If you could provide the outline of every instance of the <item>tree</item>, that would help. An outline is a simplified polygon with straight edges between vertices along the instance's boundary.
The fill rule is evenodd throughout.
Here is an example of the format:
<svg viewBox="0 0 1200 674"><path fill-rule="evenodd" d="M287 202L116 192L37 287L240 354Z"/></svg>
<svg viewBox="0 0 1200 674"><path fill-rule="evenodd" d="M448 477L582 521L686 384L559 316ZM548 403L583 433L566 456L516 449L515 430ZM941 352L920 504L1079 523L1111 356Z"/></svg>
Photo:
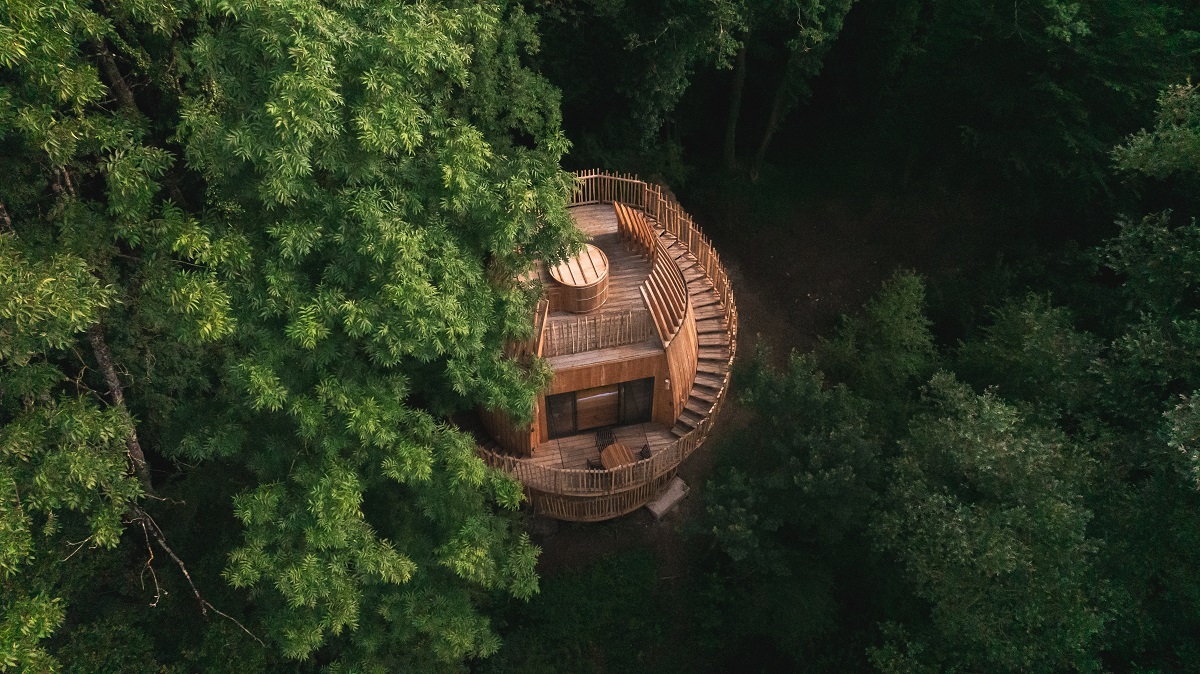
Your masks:
<svg viewBox="0 0 1200 674"><path fill-rule="evenodd" d="M912 32L896 81L889 83L890 101L883 116L895 135L907 138L915 153L931 154L956 144L972 159L981 158L1036 196L1079 204L1104 191L1111 178L1107 157L1111 147L1143 121L1158 91L1195 70L1193 48L1198 17L1194 5L1174 1L1081 3L1058 0L1009 0L983 3L972 0L958 3L923 3L919 27Z"/></svg>
<svg viewBox="0 0 1200 674"><path fill-rule="evenodd" d="M930 329L931 323L924 313L925 287L921 279L911 272L897 271L863 307L858 314L844 316L834 336L819 343L816 351L820 365L833 381L844 383L854 392L872 403L869 413L876 427L889 429L887 437L898 437L914 407L917 387L935 372L938 356Z"/></svg>
<svg viewBox="0 0 1200 674"><path fill-rule="evenodd" d="M1113 156L1117 167L1122 171L1139 173L1153 178L1162 179L1177 173L1194 175L1200 168L1200 93L1197 86L1190 83L1168 86L1159 96L1155 127L1153 131L1143 129L1129 138L1126 143L1114 149Z"/></svg>
<svg viewBox="0 0 1200 674"><path fill-rule="evenodd" d="M678 140L671 136L681 99L692 86L697 71L707 67L727 68L736 46L734 38L741 20L736 1L657 0L633 3L622 0L576 0L570 3L535 0L525 3L540 18L545 30L546 48L540 53L540 67L563 90L564 106L576 146L572 154L576 161L651 174L680 176Z"/></svg>
<svg viewBox="0 0 1200 674"><path fill-rule="evenodd" d="M8 261L28 260L26 271L3 278L20 336L32 323L20 314L34 297L50 342L5 348L5 366L28 380L21 390L52 415L42 392L62 387L64 363L84 398L97 392L105 404L53 405L63 419L95 429L66 439L107 458L106 480L82 480L91 500L105 505L107 545L121 530L111 520L137 505L140 488L168 496L192 479L223 480L207 492L242 491L233 504L244 538L228 555L227 580L244 593L250 629L272 639L287 657L338 661L349 667L440 667L495 650L496 640L475 604L480 593L499 591L526 598L536 590L535 549L509 516L521 499L520 486L479 461L472 438L446 421L452 411L489 405L527 416L545 374L504 359L501 344L529 333L533 298L511 280L536 258L561 256L575 240L564 203L573 183L557 166L565 149L554 90L522 64L537 44L533 23L519 8L487 3L325 5L300 1L250 4L10 3L0 10L0 130L7 181L1 187ZM174 506L155 500L142 522L165 549ZM27 451L5 455L8 474L62 441L29 435ZM148 465L177 471L145 485L133 446L144 448ZM201 611L213 608L202 596L219 578L193 578ZM47 633L62 615L42 611L34 636ZM9 489L4 520L12 523L17 491ZM18 430L16 410L5 412L5 434ZM19 520L11 567L23 558ZM29 471L10 480L25 498ZM195 471L214 462L225 471Z"/></svg>
<svg viewBox="0 0 1200 674"><path fill-rule="evenodd" d="M736 55L723 150L724 161L728 169L735 169L737 162L736 140L746 75L748 43L768 32L783 30L785 34L785 63L770 106L763 133L750 166L750 177L756 181L772 139L796 104L809 95L809 83L820 71L825 57L840 31L846 15L855 0L822 0L814 2L764 2L742 0L736 3L737 29Z"/></svg>
<svg viewBox="0 0 1200 674"><path fill-rule="evenodd" d="M918 595L930 602L935 633L928 636L929 657L943 670L1032 671L1097 670L1096 643L1105 621L1100 585L1093 572L1097 544L1086 533L1091 513L1080 503L1090 464L1059 432L1027 423L1016 410L990 394L977 395L945 373L930 382L931 412L917 416L894 464L887 497L892 504L876 518L877 540L903 563ZM881 662L884 671L899 671L896 662Z"/></svg>

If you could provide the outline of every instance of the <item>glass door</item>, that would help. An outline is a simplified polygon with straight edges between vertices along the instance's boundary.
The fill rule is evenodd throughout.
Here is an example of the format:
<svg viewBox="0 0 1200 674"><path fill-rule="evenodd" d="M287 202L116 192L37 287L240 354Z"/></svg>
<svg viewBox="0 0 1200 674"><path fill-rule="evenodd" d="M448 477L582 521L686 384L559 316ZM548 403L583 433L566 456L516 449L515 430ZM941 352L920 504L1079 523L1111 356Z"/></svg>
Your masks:
<svg viewBox="0 0 1200 674"><path fill-rule="evenodd" d="M576 431L576 416L575 393L570 392L560 394L545 396L548 438L553 439L573 435Z"/></svg>
<svg viewBox="0 0 1200 674"><path fill-rule="evenodd" d="M646 378L622 383L619 386L619 423L626 424L649 422L652 416L652 406L654 383L654 378Z"/></svg>
<svg viewBox="0 0 1200 674"><path fill-rule="evenodd" d="M618 389L617 385L612 385L581 390L576 392L576 408L577 430L583 430L605 426L617 425L619 418Z"/></svg>

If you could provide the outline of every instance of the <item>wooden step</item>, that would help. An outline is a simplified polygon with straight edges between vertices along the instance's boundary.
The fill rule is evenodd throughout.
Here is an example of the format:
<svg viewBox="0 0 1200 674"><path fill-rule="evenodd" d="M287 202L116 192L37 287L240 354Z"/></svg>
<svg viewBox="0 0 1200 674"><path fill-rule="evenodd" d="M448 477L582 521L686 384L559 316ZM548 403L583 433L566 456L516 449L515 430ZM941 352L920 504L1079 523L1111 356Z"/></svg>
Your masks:
<svg viewBox="0 0 1200 674"><path fill-rule="evenodd" d="M729 345L729 339L727 334L723 331L718 332L698 333L698 343L700 347L708 346L725 347Z"/></svg>
<svg viewBox="0 0 1200 674"><path fill-rule="evenodd" d="M723 347L705 346L698 349L698 355L699 359L704 360L726 362L729 358L729 350Z"/></svg>
<svg viewBox="0 0 1200 674"><path fill-rule="evenodd" d="M717 376L723 379L729 367L723 362L719 363L714 361L700 361L697 366L697 378L699 379L701 373Z"/></svg>
<svg viewBox="0 0 1200 674"><path fill-rule="evenodd" d="M697 415L701 418L708 416L712 409L712 403L704 401L694 396L690 396L685 406L685 411L689 411Z"/></svg>
<svg viewBox="0 0 1200 674"><path fill-rule="evenodd" d="M695 381L694 386L700 386L708 388L715 391L719 390L725 383L725 377L723 373L709 373L698 369Z"/></svg>
<svg viewBox="0 0 1200 674"><path fill-rule="evenodd" d="M715 402L717 395L717 389L704 385L700 385L694 384L690 393L690 397L697 398L711 407Z"/></svg>
<svg viewBox="0 0 1200 674"><path fill-rule="evenodd" d="M677 420L677 423L683 423L693 428L697 427L707 415L698 413L690 409L685 409Z"/></svg>
<svg viewBox="0 0 1200 674"><path fill-rule="evenodd" d="M697 320L697 331L698 335L713 334L728 334L728 330L723 320L719 320L715 318Z"/></svg>
<svg viewBox="0 0 1200 674"><path fill-rule="evenodd" d="M714 295L710 293L693 293L693 309L699 309L720 304L720 300Z"/></svg>

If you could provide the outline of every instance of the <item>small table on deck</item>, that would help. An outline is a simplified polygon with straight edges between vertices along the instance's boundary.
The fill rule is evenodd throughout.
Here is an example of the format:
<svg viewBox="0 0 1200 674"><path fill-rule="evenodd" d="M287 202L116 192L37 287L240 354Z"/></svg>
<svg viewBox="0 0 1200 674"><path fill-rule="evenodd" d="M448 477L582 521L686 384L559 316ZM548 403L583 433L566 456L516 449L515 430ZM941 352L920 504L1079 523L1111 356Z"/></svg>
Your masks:
<svg viewBox="0 0 1200 674"><path fill-rule="evenodd" d="M634 463L635 459L631 450L626 446L620 443L615 443L605 448L601 453L601 462L606 470L610 470L628 464Z"/></svg>

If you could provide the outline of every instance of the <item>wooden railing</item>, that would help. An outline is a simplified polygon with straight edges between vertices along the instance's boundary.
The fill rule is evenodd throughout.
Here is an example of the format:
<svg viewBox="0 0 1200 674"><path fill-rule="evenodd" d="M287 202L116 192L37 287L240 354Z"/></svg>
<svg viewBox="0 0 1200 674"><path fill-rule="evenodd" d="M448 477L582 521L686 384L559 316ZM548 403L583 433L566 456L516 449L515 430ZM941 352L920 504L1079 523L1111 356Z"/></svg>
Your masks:
<svg viewBox="0 0 1200 674"><path fill-rule="evenodd" d="M614 312L575 316L567 319L557 318L549 323L545 331L544 347L541 355L547 358L598 349L616 347L643 342L657 335L650 311L645 310L631 311Z"/></svg>
<svg viewBox="0 0 1200 674"><path fill-rule="evenodd" d="M509 342L505 345L504 352L507 357L517 360L527 357L534 356L542 357L545 343L547 322L552 302L546 298L542 298L537 305L534 316L534 328L533 335L527 340L516 342Z"/></svg>
<svg viewBox="0 0 1200 674"><path fill-rule="evenodd" d="M644 257L648 257L653 253L658 237L641 212L619 202L614 202L618 223L618 233L620 237L628 242Z"/></svg>
<svg viewBox="0 0 1200 674"><path fill-rule="evenodd" d="M539 513L551 517L583 522L605 520L631 512L644 505L656 496L674 475L674 471L670 471L633 489L602 496L578 497L565 497L557 495L534 494Z"/></svg>
<svg viewBox="0 0 1200 674"><path fill-rule="evenodd" d="M702 419L694 429L651 457L610 470L563 469L537 465L502 453L496 448L481 448L481 454L487 463L512 475L532 490L560 496L613 496L620 492L635 490L640 498L650 482L661 481L702 444L708 435L728 392L729 375L727 374L715 398L711 413ZM634 177L587 171L577 175L578 184L570 205L617 202L640 209L668 234L685 245L698 262L719 297L730 340L730 353L727 365L731 368L736 354L738 323L738 316L731 284L718 254L691 218L672 197L663 194L661 187L646 183ZM567 519L603 519L586 500L575 501L557 500L550 508L555 516ZM629 510L612 511L606 516L615 516ZM630 505L621 500L622 508Z"/></svg>
<svg viewBox="0 0 1200 674"><path fill-rule="evenodd" d="M686 282L680 270L661 241L656 241L653 256L652 270L640 289L642 296L654 319L663 347L667 347L678 332L687 313L689 302L689 296Z"/></svg>
<svg viewBox="0 0 1200 674"><path fill-rule="evenodd" d="M618 201L613 201L618 222L618 233L644 257L652 261L651 272L639 290L654 319L663 347L667 347L678 331L686 314L689 298L686 281L663 243L643 212Z"/></svg>

